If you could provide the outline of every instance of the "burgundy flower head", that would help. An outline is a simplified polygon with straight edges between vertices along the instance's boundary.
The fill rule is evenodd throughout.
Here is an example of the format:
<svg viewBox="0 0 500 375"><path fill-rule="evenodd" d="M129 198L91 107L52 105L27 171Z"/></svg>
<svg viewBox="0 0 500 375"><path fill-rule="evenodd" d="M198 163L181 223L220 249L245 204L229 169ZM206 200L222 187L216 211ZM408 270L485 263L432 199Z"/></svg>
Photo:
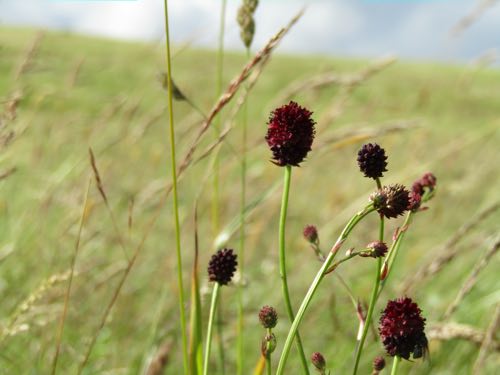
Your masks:
<svg viewBox="0 0 500 375"><path fill-rule="evenodd" d="M436 177L431 173L429 172L425 174L421 177L421 178L415 181L412 186L412 191L417 193L422 196L424 195L425 189L430 190L428 191L433 191L436 185L437 181Z"/></svg>
<svg viewBox="0 0 500 375"><path fill-rule="evenodd" d="M378 356L374 358L373 363L373 370L378 372L383 370L385 368L386 362L385 364L385 360L382 356Z"/></svg>
<svg viewBox="0 0 500 375"><path fill-rule="evenodd" d="M386 166L387 168L387 157L385 154L385 150L375 143L369 143L362 146L358 153L357 161L361 172L363 172L365 177L367 177L375 179L383 176L383 172L387 171Z"/></svg>
<svg viewBox="0 0 500 375"><path fill-rule="evenodd" d="M324 357L321 353L317 352L316 352L312 354L311 359L312 364L316 367L317 370L323 373L325 371L326 367L326 361Z"/></svg>
<svg viewBox="0 0 500 375"><path fill-rule="evenodd" d="M419 358L423 356L427 350L428 342L424 331L425 323L425 319L421 315L421 309L409 298L405 297L388 301L387 305L381 316L379 324L379 331L382 342L388 354L392 356L398 356L408 360L413 353L413 358Z"/></svg>
<svg viewBox="0 0 500 375"><path fill-rule="evenodd" d="M233 253L232 249L223 248L216 252L211 258L208 268L209 281L214 281L222 285L227 285L231 280L236 270L237 262L237 255Z"/></svg>
<svg viewBox="0 0 500 375"><path fill-rule="evenodd" d="M373 203L375 209L382 215L388 218L395 218L407 211L410 204L410 199L408 190L403 185L397 184L385 186L381 189L370 196L370 199Z"/></svg>
<svg viewBox="0 0 500 375"><path fill-rule="evenodd" d="M416 191L412 189L412 190L409 195L410 198L409 203L408 210L412 211L413 212L417 212L419 209L421 205L421 200L422 196Z"/></svg>
<svg viewBox="0 0 500 375"><path fill-rule="evenodd" d="M312 225L308 225L304 227L303 234L304 238L310 243L315 244L319 241L318 232L316 226Z"/></svg>
<svg viewBox="0 0 500 375"><path fill-rule="evenodd" d="M265 307L262 307L259 313L259 319L264 328L268 329L273 328L276 326L278 318L276 310L272 307L268 306L263 306Z"/></svg>
<svg viewBox="0 0 500 375"><path fill-rule="evenodd" d="M312 144L315 134L315 121L311 118L312 112L291 101L290 103L276 109L271 113L268 124L268 130L265 138L273 154L273 162L279 166L299 166L311 149Z"/></svg>
<svg viewBox="0 0 500 375"><path fill-rule="evenodd" d="M370 243L365 247L369 250L365 253L366 255L362 254L362 256L372 257L375 258L384 257L388 250L388 249L387 245L383 242L379 241L375 241Z"/></svg>

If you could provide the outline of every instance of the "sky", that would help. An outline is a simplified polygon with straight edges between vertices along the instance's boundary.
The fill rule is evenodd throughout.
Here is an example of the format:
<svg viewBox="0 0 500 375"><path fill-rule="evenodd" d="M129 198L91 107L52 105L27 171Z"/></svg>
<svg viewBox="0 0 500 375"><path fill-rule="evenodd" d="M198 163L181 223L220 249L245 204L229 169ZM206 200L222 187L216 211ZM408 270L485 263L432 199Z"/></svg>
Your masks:
<svg viewBox="0 0 500 375"><path fill-rule="evenodd" d="M306 13L282 43L279 51L291 53L310 53L362 57L375 57L390 54L409 59L456 61L474 61L486 53L496 55L500 49L500 1L490 0L260 0L255 16L256 22L256 32L253 49L259 48L302 7L306 6ZM0 0L0 25L27 25L128 40L160 41L164 35L163 0ZM220 5L223 0L169 0L169 15L172 40L177 43L189 42L197 46L216 47L220 19ZM227 0L225 46L230 49L243 50L236 19L237 9L243 0ZM485 1L491 2L491 6L468 28L457 36L453 36L451 31L458 22Z"/></svg>

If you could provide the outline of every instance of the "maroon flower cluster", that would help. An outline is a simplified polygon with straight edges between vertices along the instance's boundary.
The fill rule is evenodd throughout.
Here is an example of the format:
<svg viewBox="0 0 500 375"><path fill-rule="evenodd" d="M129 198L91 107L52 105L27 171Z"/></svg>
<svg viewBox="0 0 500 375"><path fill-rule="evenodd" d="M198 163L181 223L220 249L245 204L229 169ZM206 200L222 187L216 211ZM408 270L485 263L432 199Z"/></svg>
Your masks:
<svg viewBox="0 0 500 375"><path fill-rule="evenodd" d="M424 174L421 178L414 182L412 186L412 190L410 194L410 203L408 209L414 212L418 211L422 202L422 198L427 189L429 193L433 191L436 185L437 179L432 173L428 172L428 173Z"/></svg>
<svg viewBox="0 0 500 375"><path fill-rule="evenodd" d="M380 356L378 356L374 358L373 363L373 370L377 372L378 372L382 371L385 367L386 363L384 358Z"/></svg>
<svg viewBox="0 0 500 375"><path fill-rule="evenodd" d="M306 240L310 243L312 244L316 244L319 240L318 233L316 226L312 225L306 225L303 230L303 235Z"/></svg>
<svg viewBox="0 0 500 375"><path fill-rule="evenodd" d="M316 367L316 369L322 373L324 373L324 372L326 368L326 361L324 357L321 353L317 352L316 352L312 354L311 359L312 364Z"/></svg>
<svg viewBox="0 0 500 375"><path fill-rule="evenodd" d="M259 312L259 319L264 328L269 329L273 328L276 326L278 318L276 310L272 307L268 306L263 306Z"/></svg>
<svg viewBox="0 0 500 375"><path fill-rule="evenodd" d="M208 268L209 281L214 281L222 285L227 285L231 280L236 270L237 262L237 255L233 253L233 249L223 248L216 252L211 258Z"/></svg>
<svg viewBox="0 0 500 375"><path fill-rule="evenodd" d="M388 249L387 245L383 242L379 241L374 241L370 243L365 247L369 250L365 253L361 253L360 255L366 257L371 257L376 258L383 257L387 254Z"/></svg>
<svg viewBox="0 0 500 375"><path fill-rule="evenodd" d="M388 301L387 305L381 316L379 324L379 331L382 342L388 354L392 356L398 356L408 360L413 352L413 358L419 358L423 356L427 350L428 343L424 332L425 320L421 315L421 308L408 297Z"/></svg>
<svg viewBox="0 0 500 375"><path fill-rule="evenodd" d="M307 154L311 149L312 144L315 134L315 121L311 118L312 112L291 101L290 103L276 109L271 113L268 124L268 130L265 138L273 154L273 162L279 166L298 166L305 158Z"/></svg>
<svg viewBox="0 0 500 375"><path fill-rule="evenodd" d="M383 188L371 195L370 199L373 203L375 209L382 215L388 218L395 218L407 211L410 204L410 194L404 186L399 184L392 184L394 185L384 186Z"/></svg>
<svg viewBox="0 0 500 375"><path fill-rule="evenodd" d="M383 172L387 171L386 166L387 168L387 157L385 154L385 150L375 143L369 143L362 146L362 147L358 152L357 162L361 172L363 172L365 177L367 177L375 179L383 176Z"/></svg>

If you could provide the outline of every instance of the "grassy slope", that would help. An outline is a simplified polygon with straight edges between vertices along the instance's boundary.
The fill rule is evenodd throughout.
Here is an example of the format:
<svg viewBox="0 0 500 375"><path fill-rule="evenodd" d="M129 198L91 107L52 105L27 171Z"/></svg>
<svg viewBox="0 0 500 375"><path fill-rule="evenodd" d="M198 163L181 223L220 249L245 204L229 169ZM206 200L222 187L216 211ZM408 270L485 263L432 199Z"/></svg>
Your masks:
<svg viewBox="0 0 500 375"><path fill-rule="evenodd" d="M0 32L0 100L21 89L23 95L16 120L9 125L19 134L14 143L0 154L2 170L15 165L18 172L1 183L0 210L0 289L2 293L0 316L6 325L16 306L47 278L67 270L74 246L81 203L89 173L87 146L94 147L106 190L120 226L133 245L141 238L160 198L155 189L168 183L166 114L161 114L167 101L156 77L164 64L160 46L120 43L56 33L46 34L27 72L15 81L15 73L36 33L30 30L2 28ZM301 237L302 226L310 222L319 225L322 243L328 246L344 221L365 202L374 185L358 173L354 155L361 141L336 148L322 140L362 126L377 129L383 122L398 119L419 119L420 128L376 138L389 153L389 171L384 181L409 183L430 169L438 176L439 192L429 211L419 215L403 249L398 268L382 299L396 297L398 283L432 255L432 250L456 231L459 226L498 197L500 71L438 65L398 63L362 84L345 104L341 116L333 123L321 123L321 119L338 101L339 88L329 88L315 94L303 92L295 99L312 108L319 123L318 144L323 144L300 169L294 169L288 229L290 281L296 306L318 266ZM88 373L137 373L143 362L165 338L178 342L172 231L168 204L153 231L98 341L88 367ZM124 267L123 255L104 205L93 187L90 198L91 206L86 224L63 344L60 368L72 374ZM254 146L249 155L249 199L256 198L282 176L281 171L268 162L269 155L262 140L268 112L277 104L273 99L291 82L328 69L350 73L367 65L364 61L276 56L266 69L250 100L250 140ZM260 335L255 316L261 304L274 304L282 311L277 271L276 236L279 194L275 194L248 220L248 287L246 291L247 325L252 328L247 340L248 367L258 358ZM51 287L19 322L29 324L29 330L3 341L0 359L0 373L47 373L52 359L57 322L61 310L65 283ZM337 374L348 373L357 323L345 294L333 278L326 283L307 316L303 332L307 351L322 350ZM485 240L494 233L498 217L489 219L459 245L464 253L435 278L416 287L414 293L430 322L438 321L478 257L486 250ZM193 246L192 210L196 195L201 193L200 214L201 262L204 266L212 250L213 236L209 220L209 189L200 185L207 167L206 161L190 169L181 183L183 242L188 270ZM206 111L213 101L215 56L210 52L183 50L174 57L175 79L187 94ZM495 270L500 265L497 259L480 275L478 284L451 319L482 328L487 326L496 302L500 285ZM431 363L401 366L415 373L468 374L478 350L469 343L454 341L431 345ZM238 214L238 164L233 152L238 146L239 133L235 130L222 150L222 223L228 223ZM340 269L358 296L368 296L374 263L362 258ZM190 142L197 117L185 103L175 107L181 155ZM235 288L223 288L227 349L234 343ZM348 246L360 246L376 236L376 221L374 217L359 228ZM227 82L240 70L245 61L237 54L226 58ZM134 225L129 234L126 229L128 200L135 196ZM371 355L380 354L379 345L369 344L363 372L368 372ZM177 374L181 351L174 351L167 373ZM276 335L282 345L287 325L283 313ZM74 88L69 83L79 61L83 62ZM234 351L229 349L227 370L232 374ZM496 363L490 361L491 374Z"/></svg>

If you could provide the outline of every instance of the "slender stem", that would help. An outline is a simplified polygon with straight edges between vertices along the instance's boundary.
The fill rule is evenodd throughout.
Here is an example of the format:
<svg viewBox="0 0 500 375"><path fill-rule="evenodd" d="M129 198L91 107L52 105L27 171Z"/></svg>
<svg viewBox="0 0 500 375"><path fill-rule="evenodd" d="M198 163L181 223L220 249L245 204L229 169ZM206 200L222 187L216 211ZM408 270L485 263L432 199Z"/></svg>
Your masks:
<svg viewBox="0 0 500 375"><path fill-rule="evenodd" d="M269 355L266 355L266 371L267 375L272 375L271 357L271 354L267 354Z"/></svg>
<svg viewBox="0 0 500 375"><path fill-rule="evenodd" d="M287 279L286 266L285 236L286 220L290 187L292 166L288 165L285 167L283 191L279 224L279 268L282 286L282 291L285 303L286 311L291 323L293 323L295 318L292 307L289 292ZM298 332L297 333L297 345L303 369L305 374L309 374L308 364L305 355L302 344L302 341Z"/></svg>
<svg viewBox="0 0 500 375"><path fill-rule="evenodd" d="M411 222L412 217L414 212L409 212L405 219L405 220L401 229L398 233L396 238L388 252L386 259L382 268L383 269L387 268L387 273L384 278L381 282L380 289L378 294L380 294L385 286L391 272L393 268L393 265L398 253L408 228Z"/></svg>
<svg viewBox="0 0 500 375"><path fill-rule="evenodd" d="M211 348L211 344L212 334L217 304L219 293L220 284L216 282L213 289L209 316L207 332L205 350L204 364L203 371L203 375L208 375L209 361Z"/></svg>
<svg viewBox="0 0 500 375"><path fill-rule="evenodd" d="M365 321L361 338L357 347L354 367L353 374L356 374L358 369L359 363L363 349L364 344L371 321L375 304L376 304L378 294L378 290L380 283L380 273L382 262L382 258L378 258L377 261L376 273L376 277L375 284L373 288L369 306L367 314Z"/></svg>
<svg viewBox="0 0 500 375"><path fill-rule="evenodd" d="M325 272L328 268L338 252L338 251L343 243L354 228L365 216L374 210L372 205L370 204L351 218L344 228L339 237L331 249L327 257L316 275L305 296L289 331L284 346L279 362L276 374L281 375L283 374L285 366L291 347L299 326L312 299L318 288L320 283L325 275Z"/></svg>
<svg viewBox="0 0 500 375"><path fill-rule="evenodd" d="M174 214L176 247L177 269L177 274L179 293L178 301L180 312L180 320L182 340L183 364L185 374L189 372L188 358L187 341L184 291L182 269L182 262L180 236L180 228L177 183L175 137L174 127L173 108L172 81L169 28L168 13L168 0L164 0L164 11L166 38L166 58L167 68L168 90L169 133L170 137L171 154L170 156L171 162L172 184L173 208Z"/></svg>
<svg viewBox="0 0 500 375"><path fill-rule="evenodd" d="M70 296L74 274L74 271L77 258L79 252L82 232L86 214L89 192L91 184L91 180L89 177L88 185L85 194L79 226L78 233L75 246L75 250L72 257L71 261L70 272L67 289L65 294L63 311L61 316L56 342L56 349L55 354L53 359L51 375L55 375L56 373L57 366L60 350L61 344L69 303Z"/></svg>
<svg viewBox="0 0 500 375"><path fill-rule="evenodd" d="M246 195L247 158L246 154L247 142L248 105L248 96L242 107L243 113L241 148L241 184L240 231L239 267L240 278L240 282L238 286L238 326L237 349L237 374L242 375L244 366L244 339L243 341L244 330L243 297L242 283L244 279L245 239L246 234L245 219ZM247 47L247 60L250 56L250 49Z"/></svg>
<svg viewBox="0 0 500 375"><path fill-rule="evenodd" d="M391 375L397 375L399 363L400 363L400 358L399 356L395 356L393 362L393 366L391 371Z"/></svg>
<svg viewBox="0 0 500 375"><path fill-rule="evenodd" d="M374 309L378 299L378 294L380 283L380 279L382 263L382 259L380 256L377 261L375 277L375 281L372 292L371 296L368 310L364 324L361 338L356 348L355 361L354 365L353 374L356 375L358 370L360 360L364 345L368 331L372 321L372 317ZM384 242L384 216L380 213L379 241ZM377 188L381 189L381 183L379 178L376 178Z"/></svg>

